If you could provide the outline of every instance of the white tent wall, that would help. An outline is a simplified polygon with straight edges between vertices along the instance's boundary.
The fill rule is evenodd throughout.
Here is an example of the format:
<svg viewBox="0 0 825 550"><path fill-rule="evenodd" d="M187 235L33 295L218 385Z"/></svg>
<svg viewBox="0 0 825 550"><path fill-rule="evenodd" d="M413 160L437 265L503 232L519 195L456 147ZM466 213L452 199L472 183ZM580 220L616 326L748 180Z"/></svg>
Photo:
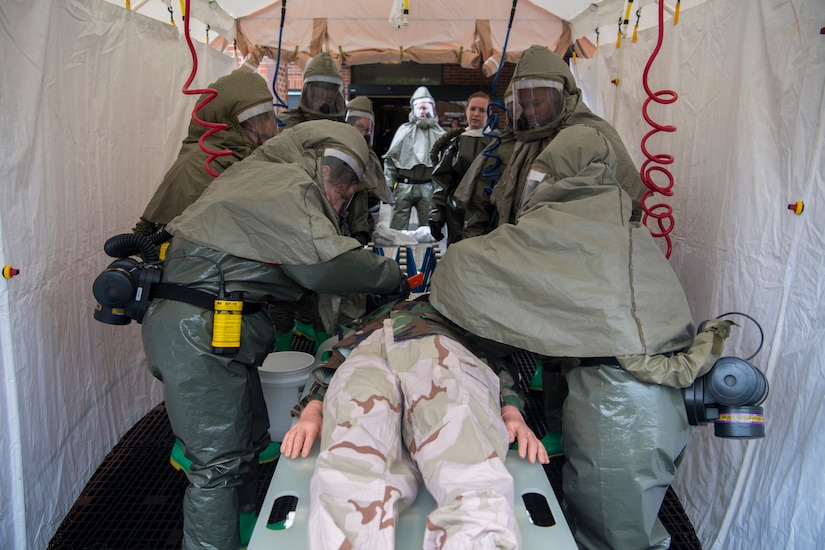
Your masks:
<svg viewBox="0 0 825 550"><path fill-rule="evenodd" d="M650 70L650 90L674 89L680 96L672 106L652 103L648 113L656 123L677 126L675 133L658 133L646 143L651 154L670 153L676 158L669 168L675 179L673 198L654 196L674 206L672 263L684 287L696 322L730 311L744 312L758 320L765 332L764 348L751 361L767 374L771 392L764 406L767 435L763 440L741 441L714 438L712 426L693 428L688 452L677 476L676 490L705 548L725 549L825 548L825 476L820 457L825 445L825 406L825 309L821 271L825 256L825 218L818 212L825 192L825 39L819 32L825 23L822 1L711 0L698 8L682 11L677 27L668 15L662 48ZM573 70L590 106L616 126L639 166L645 159L638 144L651 128L642 118L641 107L647 96L642 86L642 73L658 39L656 27L640 33L638 43L607 41L592 60L578 60ZM746 317L731 316L740 326L729 341L725 354L748 358L759 346L759 331ZM786 205L804 200L804 212L796 217ZM660 186L667 181L654 175Z"/></svg>
<svg viewBox="0 0 825 550"><path fill-rule="evenodd" d="M122 434L162 398L162 388L146 371L138 326L112 327L92 321L91 281L110 260L101 250L108 236L129 231L178 150L194 100L179 91L191 68L189 52L177 29L99 0L16 0L0 3L0 46L5 55L0 71L0 131L5 149L0 161L0 265L13 264L22 273L9 281L0 278L0 366L3 421L0 425L0 482L5 494L0 504L0 548L44 548L100 461ZM825 479L817 451L825 448L825 333L822 276L825 219L817 214L825 189L825 43L822 1L710 0L697 8L683 10L677 27L668 18L663 48L651 69L651 89L672 88L681 95L675 105L650 107L653 120L678 127L675 133L659 133L648 142L652 153L673 153L674 196L673 265L685 287L696 321L729 311L742 311L758 319L765 331L765 345L753 362L767 374L772 391L765 405L767 438L748 442L714 439L711 427L695 428L675 487L706 549L825 548ZM579 60L573 69L591 107L615 125L639 165L644 161L638 142L650 128L641 117L642 71L656 41L655 27L615 50L615 35L601 34L601 49L594 60ZM230 70L233 62L198 45L199 73L192 87L200 87ZM734 317L742 326L732 336L726 352L746 358L759 346L759 333L748 319ZM795 217L785 206L800 199L806 202L804 214Z"/></svg>
<svg viewBox="0 0 825 550"><path fill-rule="evenodd" d="M111 260L101 249L108 236L129 232L179 150L196 97L180 93L193 65L188 47L176 28L99 0L27 0L0 3L0 50L4 55L0 76L0 131L4 152L0 159L0 265L14 265L21 273L10 280L0 279L0 368L3 376L0 433L0 487L0 548L44 548L92 474L119 438L162 398L162 387L147 371L138 326L116 327L93 321L92 280ZM233 60L198 44L199 71L191 87L197 90L233 68Z"/></svg>

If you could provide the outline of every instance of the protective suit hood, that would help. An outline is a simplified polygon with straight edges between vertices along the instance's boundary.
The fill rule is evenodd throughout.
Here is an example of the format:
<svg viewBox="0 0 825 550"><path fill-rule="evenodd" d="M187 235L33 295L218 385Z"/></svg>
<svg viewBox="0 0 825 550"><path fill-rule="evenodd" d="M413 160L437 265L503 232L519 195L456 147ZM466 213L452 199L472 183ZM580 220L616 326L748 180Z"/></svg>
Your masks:
<svg viewBox="0 0 825 550"><path fill-rule="evenodd" d="M430 156L430 152L438 139L447 132L438 124L438 118L420 119L414 116L414 103L422 99L429 100L435 108L435 102L427 87L419 86L410 100L411 111L409 117L410 122L402 124L397 130L384 158L392 161L397 169L411 169L418 165L423 165L429 167L433 166Z"/></svg>
<svg viewBox="0 0 825 550"><path fill-rule="evenodd" d="M536 79L557 81L563 83L563 102L561 114L553 123L539 128L527 130L519 130L516 125L516 136L519 141L531 142L547 136L555 132L576 109L580 101L581 93L576 84L574 76L562 58L544 46L533 45L523 52L516 65L511 83L522 80Z"/></svg>
<svg viewBox="0 0 825 550"><path fill-rule="evenodd" d="M251 107L264 103L272 103L272 96L264 79L258 74L247 71L235 70L229 74L217 80L209 86L218 92L214 99L206 104L198 113L198 117L208 122L223 123L229 125L231 129L247 137L238 124L237 116ZM202 134L208 129L192 120L189 126L189 138L199 139ZM204 94L200 96L199 102L208 97Z"/></svg>
<svg viewBox="0 0 825 550"><path fill-rule="evenodd" d="M350 100L347 104L347 111L361 111L369 113L374 114L372 102L367 96L358 96Z"/></svg>
<svg viewBox="0 0 825 550"><path fill-rule="evenodd" d="M428 89L424 86L420 86L415 91L411 97L410 102L411 111L409 115L409 121L413 123L420 123L419 126L424 127L429 127L438 126L438 120L436 110L436 103ZM432 105L433 113L434 117L423 119L415 116L415 104L421 100L429 101Z"/></svg>
<svg viewBox="0 0 825 550"><path fill-rule="evenodd" d="M692 344L694 332L690 311L679 281L645 226L629 221L632 201L619 186L615 174L615 157L608 139L595 129L584 126L563 129L530 170L541 178L526 199L517 224L504 224L483 237L458 241L442 259L432 279L431 302L440 312L464 328L483 337L549 356L576 357L597 357L625 355L652 355L679 350Z"/></svg>
<svg viewBox="0 0 825 550"><path fill-rule="evenodd" d="M304 71L304 83L299 105L300 109L312 118L331 119L341 119L345 114L345 106L343 92L343 79L335 62L328 52L323 52L310 59ZM316 84L337 89L333 99L326 105L324 110L320 110L311 106L307 98L307 93L310 87Z"/></svg>
<svg viewBox="0 0 825 550"><path fill-rule="evenodd" d="M491 196L491 201L499 211L499 223L511 223L515 221L527 178L527 171L545 147L565 128L582 125L597 129L609 142L617 158L616 176L621 186L631 198L633 211L632 220L642 219L641 198L646 188L642 181L638 170L618 133L608 122L591 112L581 99L581 92L576 86L575 80L567 65L558 55L541 46L531 46L521 56L514 72L513 80L537 78L562 82L564 98L561 116L553 123L539 128L524 130L515 129L516 143L512 158L502 175Z"/></svg>
<svg viewBox="0 0 825 550"><path fill-rule="evenodd" d="M228 75L221 77L209 86L218 92L214 99L206 104L197 114L200 119L209 122L227 124L227 128L211 135L204 141L204 145L211 150L230 150L233 155L216 157L209 165L214 171L221 172L229 166L251 154L257 147L240 125L237 118L238 114L254 106L273 101L265 80L260 75L246 71L234 70ZM142 216L146 220L162 225L169 222L195 200L214 179L206 170L204 165L208 155L201 150L198 141L208 128L190 119L188 134L184 140L178 158L165 175L163 180L147 206ZM207 95L200 95L197 105L205 99Z"/></svg>
<svg viewBox="0 0 825 550"><path fill-rule="evenodd" d="M268 141L253 154L228 170L213 182L200 198L169 224L168 229L172 234L202 245L240 257L268 263L292 265L312 265L328 261L347 251L362 246L354 239L340 235L339 216L326 198L320 168L324 149L333 148L346 152L365 168L369 154L366 143L358 131L348 125L330 121L310 121L285 131Z"/></svg>

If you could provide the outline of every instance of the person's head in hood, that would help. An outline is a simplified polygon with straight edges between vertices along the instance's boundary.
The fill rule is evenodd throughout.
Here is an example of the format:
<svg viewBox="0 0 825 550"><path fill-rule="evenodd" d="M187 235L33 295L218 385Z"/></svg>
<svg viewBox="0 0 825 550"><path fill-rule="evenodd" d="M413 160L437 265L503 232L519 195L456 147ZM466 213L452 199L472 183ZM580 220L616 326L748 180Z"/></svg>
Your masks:
<svg viewBox="0 0 825 550"><path fill-rule="evenodd" d="M358 189L363 173L363 168L355 157L345 150L332 147L327 147L323 152L321 169L325 194L334 210L340 214L344 212L352 197Z"/></svg>
<svg viewBox="0 0 825 550"><path fill-rule="evenodd" d="M375 118L371 100L365 96L360 96L351 100L347 104L346 122L357 129L365 139L368 145L372 148L373 142Z"/></svg>
<svg viewBox="0 0 825 550"><path fill-rule="evenodd" d="M411 111L410 116L410 122L422 121L426 121L430 119L436 119L437 122L435 101L427 88L421 85L414 93L410 100Z"/></svg>
<svg viewBox="0 0 825 550"><path fill-rule="evenodd" d="M216 80L209 87L217 91L217 95L198 111L198 117L206 122L221 123L228 125L227 131L231 131L259 146L265 141L278 133L277 123L272 102L272 96L264 79L258 74L246 71L236 70ZM207 130L204 126L192 121L189 128L190 137L197 139ZM205 94L200 97L199 102L208 98Z"/></svg>
<svg viewBox="0 0 825 550"><path fill-rule="evenodd" d="M278 124L271 100L246 109L238 114L237 118L241 127L250 139L260 146L266 141L278 134Z"/></svg>
<svg viewBox="0 0 825 550"><path fill-rule="evenodd" d="M343 88L343 79L332 57L325 51L310 60L304 71L304 81L299 106L305 111L317 116L329 118L342 118L345 113L345 104Z"/></svg>
<svg viewBox="0 0 825 550"><path fill-rule="evenodd" d="M515 123L516 134L520 137L527 132L556 128L568 116L573 112L579 95L574 78L567 64L557 55L545 47L534 45L524 51L516 66L511 83L513 87L513 109L512 116Z"/></svg>

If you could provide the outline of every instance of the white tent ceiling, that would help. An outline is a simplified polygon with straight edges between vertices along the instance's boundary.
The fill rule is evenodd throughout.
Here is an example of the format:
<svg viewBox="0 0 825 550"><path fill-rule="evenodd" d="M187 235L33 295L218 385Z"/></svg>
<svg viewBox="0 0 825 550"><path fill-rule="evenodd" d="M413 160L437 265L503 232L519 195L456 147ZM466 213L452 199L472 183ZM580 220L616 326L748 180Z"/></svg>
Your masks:
<svg viewBox="0 0 825 550"><path fill-rule="evenodd" d="M592 44L598 40L614 42L618 34L618 21L628 14L630 25L623 31L628 34L639 19L639 29L655 24L657 0L637 0L629 5L626 0L522 0L517 3L509 38L507 30L514 3L504 0L410 0L408 25L398 27L390 22L391 16L400 9L401 0L303 0L299 2L286 2L285 23L281 33L282 2L266 0L190 0L190 12L193 38L205 40L205 24L209 25L211 44L221 49L236 39L242 54L257 45L262 46L268 57L276 59L279 42L282 50L282 58L302 65L319 51L328 51L342 64L353 65L380 62L415 61L421 63L459 63L466 68L477 68L489 60L484 70L488 73L496 68L506 44L507 61L515 61L523 50L533 44L542 44L563 53L573 40L584 38ZM165 21L170 20L169 7L180 17L180 7L169 0L148 0L133 3L132 9ZM683 0L681 9L687 9L706 0ZM123 0L108 0L119 4Z"/></svg>

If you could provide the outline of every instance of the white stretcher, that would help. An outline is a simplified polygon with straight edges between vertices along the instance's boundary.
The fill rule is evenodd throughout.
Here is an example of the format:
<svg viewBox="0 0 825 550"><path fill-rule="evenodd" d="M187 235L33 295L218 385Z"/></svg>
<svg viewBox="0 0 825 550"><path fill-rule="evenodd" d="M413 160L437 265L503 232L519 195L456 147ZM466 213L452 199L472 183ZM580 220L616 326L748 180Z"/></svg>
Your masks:
<svg viewBox="0 0 825 550"><path fill-rule="evenodd" d="M309 487L319 450L319 443L317 440L310 456L306 458L291 459L281 458L275 470L247 550L271 550L277 548L306 549L309 509ZM516 451L510 450L506 459L506 465L515 480L515 510L522 539L522 547L526 550L549 548L556 550L576 550L574 539L542 466L538 463L532 464L518 457ZM435 501L422 485L414 504L401 515L396 531L396 550L418 550L422 548L426 516L435 508ZM531 501L539 501L539 506L534 505ZM525 494L531 505L525 503Z"/></svg>

